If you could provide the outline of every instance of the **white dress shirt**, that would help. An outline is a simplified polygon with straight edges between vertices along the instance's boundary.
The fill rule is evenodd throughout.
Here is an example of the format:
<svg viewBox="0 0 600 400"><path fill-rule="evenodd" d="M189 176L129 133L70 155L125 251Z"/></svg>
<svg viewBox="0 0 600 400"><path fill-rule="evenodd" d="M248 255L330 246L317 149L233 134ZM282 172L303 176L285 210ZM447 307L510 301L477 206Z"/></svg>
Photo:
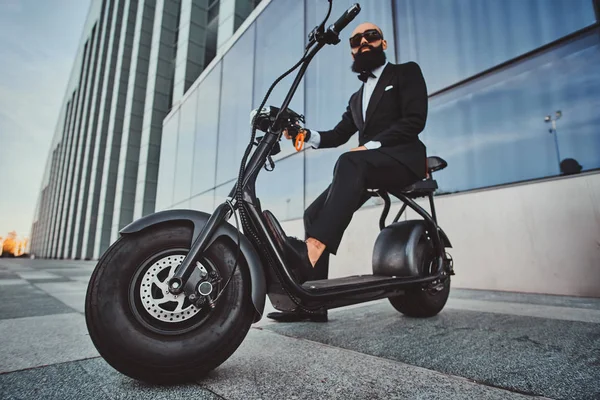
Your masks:
<svg viewBox="0 0 600 400"><path fill-rule="evenodd" d="M362 111L363 117L363 121L367 120L366 119L366 111L368 107L372 94L383 71L387 64L387 63L371 71L375 77L369 77L363 86ZM320 143L320 133L317 131L311 129L311 138L306 142L314 148L318 148ZM372 141L368 141L364 146L368 149L375 149L381 146L381 142Z"/></svg>

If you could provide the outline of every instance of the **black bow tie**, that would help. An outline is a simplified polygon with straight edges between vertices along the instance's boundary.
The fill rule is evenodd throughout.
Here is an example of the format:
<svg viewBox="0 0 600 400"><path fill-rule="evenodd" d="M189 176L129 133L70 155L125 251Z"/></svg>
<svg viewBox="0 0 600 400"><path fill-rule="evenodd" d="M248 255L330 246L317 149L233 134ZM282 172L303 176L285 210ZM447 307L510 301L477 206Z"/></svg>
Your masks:
<svg viewBox="0 0 600 400"><path fill-rule="evenodd" d="M370 71L363 71L358 75L358 79L365 83L369 77L376 78L376 76Z"/></svg>

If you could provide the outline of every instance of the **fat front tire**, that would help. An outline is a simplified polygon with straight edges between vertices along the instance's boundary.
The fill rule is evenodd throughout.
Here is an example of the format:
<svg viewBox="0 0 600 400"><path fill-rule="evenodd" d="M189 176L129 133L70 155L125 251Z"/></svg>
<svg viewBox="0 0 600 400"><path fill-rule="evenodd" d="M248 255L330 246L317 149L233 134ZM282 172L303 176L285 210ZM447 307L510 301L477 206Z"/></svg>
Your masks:
<svg viewBox="0 0 600 400"><path fill-rule="evenodd" d="M192 234L192 227L167 224L118 239L100 259L91 277L86 295L85 308L86 323L91 339L102 357L115 369L131 378L152 383L167 384L184 382L199 378L217 367L230 357L242 342L248 332L254 317L249 274L244 259L240 256L234 275L212 310L207 303L199 308L189 302L185 295L174 296L167 291L167 283L175 268L189 251ZM217 239L205 253L198 268L213 279L213 290L209 295L213 300L224 286L232 272L237 254L234 244L225 239Z"/></svg>
<svg viewBox="0 0 600 400"><path fill-rule="evenodd" d="M406 316L416 318L427 318L435 316L444 308L450 293L450 278L449 275L443 283L441 290L425 290L420 287L410 288L404 295L389 297L388 300L395 309ZM436 259L435 251L432 247L431 242L427 240L422 240L417 247L417 256L421 261L421 270L427 274L431 272L435 265Z"/></svg>

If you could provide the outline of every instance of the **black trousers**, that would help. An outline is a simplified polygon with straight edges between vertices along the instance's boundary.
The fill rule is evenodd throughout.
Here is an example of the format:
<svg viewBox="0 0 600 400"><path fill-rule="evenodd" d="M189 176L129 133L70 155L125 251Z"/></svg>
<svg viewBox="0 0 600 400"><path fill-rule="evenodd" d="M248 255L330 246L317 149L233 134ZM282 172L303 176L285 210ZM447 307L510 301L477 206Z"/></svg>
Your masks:
<svg viewBox="0 0 600 400"><path fill-rule="evenodd" d="M336 254L344 232L351 221L353 214L371 197L367 189L379 189L392 192L397 191L419 180L415 173L398 161L377 150L364 150L344 153L339 158L334 169L333 179L330 185L306 210L304 214L304 222L306 237L311 237L317 239L326 245L326 249L315 266L315 274L317 279L327 279L329 266L329 254Z"/></svg>

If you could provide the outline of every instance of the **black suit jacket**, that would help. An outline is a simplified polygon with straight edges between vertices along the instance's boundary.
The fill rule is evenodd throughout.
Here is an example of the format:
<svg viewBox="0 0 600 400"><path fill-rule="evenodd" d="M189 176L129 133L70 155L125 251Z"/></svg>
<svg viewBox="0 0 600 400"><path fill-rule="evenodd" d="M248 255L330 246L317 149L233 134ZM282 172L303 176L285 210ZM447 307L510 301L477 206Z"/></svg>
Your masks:
<svg viewBox="0 0 600 400"><path fill-rule="evenodd" d="M332 130L320 132L321 138L319 148L328 148L340 146L345 143L358 131L360 147L371 140L381 142L381 147L375 150L392 157L408 167L421 179L426 177L426 147L417 137L425 127L428 109L427 88L420 67L414 62L408 62L403 64L396 64L388 63L383 70L372 94L366 113L366 120L363 122L362 109L363 86L351 96L349 103L341 121ZM389 86L393 87L385 90Z"/></svg>

